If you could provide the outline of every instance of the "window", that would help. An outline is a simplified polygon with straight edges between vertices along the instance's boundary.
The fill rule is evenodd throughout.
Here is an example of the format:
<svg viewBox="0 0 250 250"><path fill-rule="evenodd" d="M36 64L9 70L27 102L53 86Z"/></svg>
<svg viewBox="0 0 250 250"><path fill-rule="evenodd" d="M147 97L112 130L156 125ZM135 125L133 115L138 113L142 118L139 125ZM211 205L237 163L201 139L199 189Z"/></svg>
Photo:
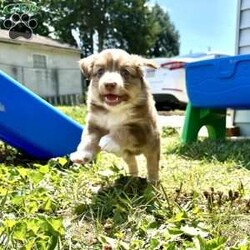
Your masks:
<svg viewBox="0 0 250 250"><path fill-rule="evenodd" d="M34 54L33 57L33 67L36 68L46 68L47 66L47 60L46 56L42 55Z"/></svg>

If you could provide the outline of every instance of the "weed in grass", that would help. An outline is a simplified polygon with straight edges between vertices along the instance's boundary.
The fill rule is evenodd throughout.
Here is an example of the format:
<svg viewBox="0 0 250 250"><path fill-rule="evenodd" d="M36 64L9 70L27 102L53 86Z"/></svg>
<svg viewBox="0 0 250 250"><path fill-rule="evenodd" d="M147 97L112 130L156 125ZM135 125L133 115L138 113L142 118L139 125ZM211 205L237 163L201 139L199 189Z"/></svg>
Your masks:
<svg viewBox="0 0 250 250"><path fill-rule="evenodd" d="M164 127L163 126L162 131L161 135L163 139L164 138L171 136L178 135L178 131L174 128L168 127Z"/></svg>

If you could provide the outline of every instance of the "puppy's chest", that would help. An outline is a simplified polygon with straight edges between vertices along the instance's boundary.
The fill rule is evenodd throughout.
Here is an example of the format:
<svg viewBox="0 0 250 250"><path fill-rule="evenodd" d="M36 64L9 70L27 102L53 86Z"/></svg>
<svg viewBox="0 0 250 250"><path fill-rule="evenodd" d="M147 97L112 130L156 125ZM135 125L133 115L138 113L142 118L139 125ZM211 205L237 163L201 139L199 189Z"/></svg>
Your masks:
<svg viewBox="0 0 250 250"><path fill-rule="evenodd" d="M95 115L93 118L94 118L96 124L101 127L106 129L109 130L115 127L122 125L130 120L130 116L128 112L120 112L122 113L114 112L116 113L100 114L100 113Z"/></svg>

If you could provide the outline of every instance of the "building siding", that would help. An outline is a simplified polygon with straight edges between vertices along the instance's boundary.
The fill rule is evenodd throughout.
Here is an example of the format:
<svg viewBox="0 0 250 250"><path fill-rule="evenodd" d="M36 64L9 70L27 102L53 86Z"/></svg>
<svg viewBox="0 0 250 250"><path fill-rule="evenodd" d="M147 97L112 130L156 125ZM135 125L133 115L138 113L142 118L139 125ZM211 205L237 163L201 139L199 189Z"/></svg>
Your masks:
<svg viewBox="0 0 250 250"><path fill-rule="evenodd" d="M54 99L69 95L82 95L82 83L81 74L78 66L78 62L80 58L80 54L79 50L51 47L43 45L35 44L14 43L12 42L0 41L0 69L8 74L39 95L47 99L53 100ZM35 54L46 56L47 63L46 68L34 68L33 63L33 55Z"/></svg>
<svg viewBox="0 0 250 250"><path fill-rule="evenodd" d="M237 24L236 47L236 54L246 54L250 53L250 0L238 0L237 19Z"/></svg>
<svg viewBox="0 0 250 250"><path fill-rule="evenodd" d="M250 54L250 0L238 0L237 15L237 20L236 41L236 54ZM242 136L250 136L250 110L236 110L234 113L234 125L239 127L240 128L240 132Z"/></svg>

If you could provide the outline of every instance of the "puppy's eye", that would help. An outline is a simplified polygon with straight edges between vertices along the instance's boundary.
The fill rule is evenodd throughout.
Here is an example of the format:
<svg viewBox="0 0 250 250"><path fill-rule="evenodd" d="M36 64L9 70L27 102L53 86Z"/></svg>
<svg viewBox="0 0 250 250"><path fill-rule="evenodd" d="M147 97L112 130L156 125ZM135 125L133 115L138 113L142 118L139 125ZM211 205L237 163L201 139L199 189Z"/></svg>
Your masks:
<svg viewBox="0 0 250 250"><path fill-rule="evenodd" d="M104 68L101 68L97 70L96 75L98 77L100 77L104 74L105 70Z"/></svg>
<svg viewBox="0 0 250 250"><path fill-rule="evenodd" d="M130 74L130 72L126 69L122 69L120 73L122 76L122 77L126 79L129 78Z"/></svg>

